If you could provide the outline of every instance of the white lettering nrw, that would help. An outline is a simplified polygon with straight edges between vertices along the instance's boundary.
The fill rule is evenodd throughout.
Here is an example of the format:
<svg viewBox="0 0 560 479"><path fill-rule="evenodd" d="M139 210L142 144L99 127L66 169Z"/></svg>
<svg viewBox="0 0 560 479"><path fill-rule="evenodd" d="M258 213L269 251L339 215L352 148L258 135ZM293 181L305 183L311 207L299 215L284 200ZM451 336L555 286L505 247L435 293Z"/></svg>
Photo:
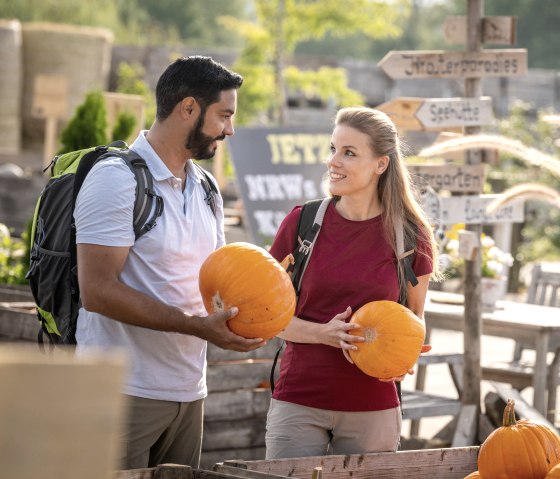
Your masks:
<svg viewBox="0 0 560 479"><path fill-rule="evenodd" d="M286 195L287 199L291 200L295 200L300 199L303 195L303 175L279 175L279 180Z"/></svg>
<svg viewBox="0 0 560 479"><path fill-rule="evenodd" d="M244 178L248 188L248 196L249 200L255 201L262 200L267 200L268 198L266 187L262 175L246 175Z"/></svg>
<svg viewBox="0 0 560 479"><path fill-rule="evenodd" d="M249 200L255 201L264 200L298 200L304 196L303 188L304 180L303 176L298 174L286 175L276 175L269 174L265 175L245 175L245 181L248 187L248 194Z"/></svg>

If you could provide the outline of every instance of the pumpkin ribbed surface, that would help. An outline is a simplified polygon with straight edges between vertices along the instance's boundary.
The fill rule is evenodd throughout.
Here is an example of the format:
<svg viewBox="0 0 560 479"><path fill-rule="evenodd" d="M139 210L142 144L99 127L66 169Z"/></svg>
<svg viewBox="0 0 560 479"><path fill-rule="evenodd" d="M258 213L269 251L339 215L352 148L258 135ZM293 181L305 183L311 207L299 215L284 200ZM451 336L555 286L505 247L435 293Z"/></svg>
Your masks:
<svg viewBox="0 0 560 479"><path fill-rule="evenodd" d="M414 313L407 308L393 301L375 301L366 304L357 310L351 318L351 322L359 324L361 328L350 332L350 334L366 337L364 343L355 343L358 349L349 353L352 360L362 371L370 376L382 379L387 379L403 375L415 364L419 356L425 337L425 324Z"/></svg>
<svg viewBox="0 0 560 479"><path fill-rule="evenodd" d="M504 411L503 426L493 431L479 448L478 465L482 479L544 479L551 468L560 463L560 439L557 434L546 425L526 420L515 421L514 400L509 400Z"/></svg>
<svg viewBox="0 0 560 479"><path fill-rule="evenodd" d="M239 310L238 314L228 321L229 328L238 335L248 338L257 338L270 339L284 329L294 315L296 303L295 293L289 276L276 260L264 249L250 243L238 242L226 245L211 253L201 267L199 279L200 290L205 307L209 313L220 311L236 306Z"/></svg>

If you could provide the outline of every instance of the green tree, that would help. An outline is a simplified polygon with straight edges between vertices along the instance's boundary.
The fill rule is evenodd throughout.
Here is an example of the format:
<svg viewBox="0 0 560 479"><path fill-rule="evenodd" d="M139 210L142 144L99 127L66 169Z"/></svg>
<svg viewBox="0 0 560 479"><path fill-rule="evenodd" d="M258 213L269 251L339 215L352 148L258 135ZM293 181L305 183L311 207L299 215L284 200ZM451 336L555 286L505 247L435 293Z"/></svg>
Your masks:
<svg viewBox="0 0 560 479"><path fill-rule="evenodd" d="M285 98L288 78L285 69L286 63L294 52L298 44L307 40L324 38L328 33L336 37L341 38L360 32L372 38L397 37L400 32L397 26L398 15L406 13L409 2L397 0L391 3L373 0L349 0L342 2L335 0L255 0L255 16L253 21L244 21L231 16L222 16L219 21L227 28L244 37L245 43L241 54L234 68L246 77L244 95L240 97L240 110L253 114L257 112L254 105L266 106L276 123L284 125L286 118L286 103ZM358 99L356 92L352 97L346 85L339 85L330 92L326 93L322 77L331 75L335 77L341 74L324 67L320 74L314 75L310 72L305 76L291 74L291 78L300 81L305 80L309 88L333 99L338 104L342 104L345 98ZM244 96L254 101L253 105L243 104Z"/></svg>
<svg viewBox="0 0 560 479"><path fill-rule="evenodd" d="M93 91L88 94L82 104L78 107L74 116L65 127L61 134L61 146L59 154L105 144L107 143L106 130L107 126L105 102L100 91Z"/></svg>

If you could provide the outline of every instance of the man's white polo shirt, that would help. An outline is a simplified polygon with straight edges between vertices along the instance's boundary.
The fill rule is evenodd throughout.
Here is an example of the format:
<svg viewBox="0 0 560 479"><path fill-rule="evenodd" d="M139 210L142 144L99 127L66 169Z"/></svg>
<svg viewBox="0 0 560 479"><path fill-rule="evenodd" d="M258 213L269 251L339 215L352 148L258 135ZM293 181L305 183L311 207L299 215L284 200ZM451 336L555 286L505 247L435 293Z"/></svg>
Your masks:
<svg viewBox="0 0 560 479"><path fill-rule="evenodd" d="M223 227L223 202L218 194L216 218L204 200L205 194L198 173L190 161L187 165L187 184L183 191L180 179L175 178L147 141L143 130L131 146L146 162L152 174L156 193L164 199L164 209L154 228L135 242L132 221L136 182L133 174L120 158L109 159L97 164L87 176L78 196L75 211L77 243L131 248L120 278L123 283L167 304L175 306L190 314L206 316L198 286L198 276L201 264L211 252L225 243ZM206 342L193 336L157 331L129 325L83 309L80 309L76 334L79 354L89 347L120 348L128 352L129 370L123 392L134 396L171 401L190 402L204 397L207 393L205 377L206 363Z"/></svg>

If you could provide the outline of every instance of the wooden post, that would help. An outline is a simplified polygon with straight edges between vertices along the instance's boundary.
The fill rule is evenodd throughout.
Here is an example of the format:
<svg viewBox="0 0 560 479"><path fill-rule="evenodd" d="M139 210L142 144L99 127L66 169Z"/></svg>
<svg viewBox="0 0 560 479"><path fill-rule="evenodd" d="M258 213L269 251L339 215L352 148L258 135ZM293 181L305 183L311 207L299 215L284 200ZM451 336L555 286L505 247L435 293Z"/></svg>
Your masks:
<svg viewBox="0 0 560 479"><path fill-rule="evenodd" d="M473 258L465 261L465 285L464 289L465 303L464 348L464 387L462 397L463 405L476 405L478 413L480 409L481 386L480 384L481 378L480 358L481 354L481 336L482 332L481 321L480 291L481 269L481 253L480 248L476 248L476 252ZM482 22L484 7L484 0L468 0L467 13L467 51L472 52L480 51L482 46ZM477 98L481 96L481 78L466 78L465 83L465 97ZM480 150L468 150L466 159L467 164L477 164L482 162L482 154ZM477 238L481 238L482 224L466 225L466 230L473 231ZM474 134L480 132L480 127L479 126L465 127L465 134Z"/></svg>
<svg viewBox="0 0 560 479"><path fill-rule="evenodd" d="M59 120L66 118L68 106L68 95L69 87L67 78L60 75L37 75L34 81L34 86L32 110L33 117L40 118L45 120L45 134L43 154L43 168L49 165L57 149L57 129Z"/></svg>

